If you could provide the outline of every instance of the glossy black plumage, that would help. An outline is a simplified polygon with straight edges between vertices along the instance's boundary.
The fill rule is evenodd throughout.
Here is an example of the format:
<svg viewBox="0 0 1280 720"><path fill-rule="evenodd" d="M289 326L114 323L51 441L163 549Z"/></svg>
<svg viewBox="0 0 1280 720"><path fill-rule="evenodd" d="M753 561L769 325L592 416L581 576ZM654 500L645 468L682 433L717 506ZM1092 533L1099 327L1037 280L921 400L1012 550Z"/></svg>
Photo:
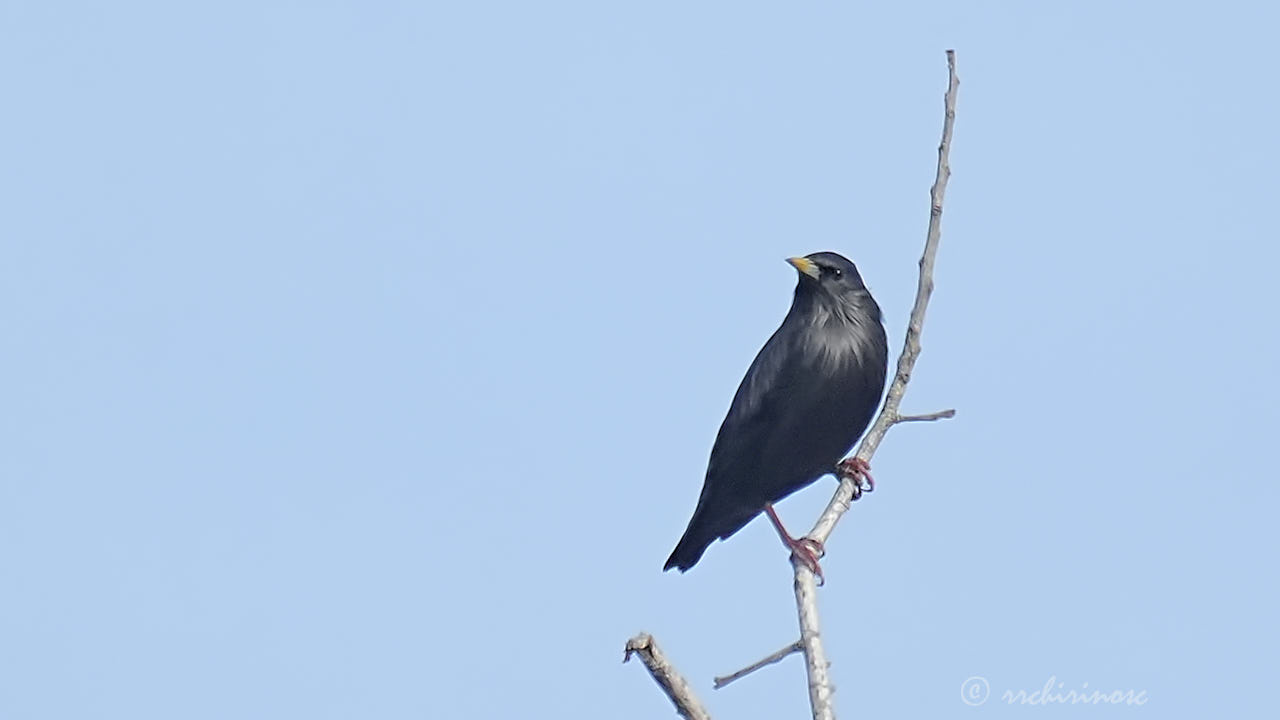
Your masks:
<svg viewBox="0 0 1280 720"><path fill-rule="evenodd" d="M689 525L663 569L687 570L698 561L712 541L733 535L770 504L830 473L865 430L879 404L886 380L888 347L879 308L864 285L854 264L837 253L824 252L790 260L800 273L790 311L748 369L716 438L699 501Z"/></svg>

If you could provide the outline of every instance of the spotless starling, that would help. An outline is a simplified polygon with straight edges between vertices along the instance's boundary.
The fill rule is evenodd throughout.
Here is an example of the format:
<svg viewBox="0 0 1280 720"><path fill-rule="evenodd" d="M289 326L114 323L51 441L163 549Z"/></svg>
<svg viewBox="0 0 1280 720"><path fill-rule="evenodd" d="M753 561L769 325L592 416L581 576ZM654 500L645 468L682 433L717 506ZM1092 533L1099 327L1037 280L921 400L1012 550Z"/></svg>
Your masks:
<svg viewBox="0 0 1280 720"><path fill-rule="evenodd" d="M860 460L840 461L865 430L879 404L886 380L888 350L881 312L851 261L831 251L788 259L800 274L791 307L782 323L756 357L739 386L713 446L700 498L686 531L663 568L685 571L695 565L713 540L729 538L764 510L794 555L820 575L817 559L822 549L810 540L794 539L784 530L771 505L829 473L855 478L858 491L874 489L866 464Z"/></svg>

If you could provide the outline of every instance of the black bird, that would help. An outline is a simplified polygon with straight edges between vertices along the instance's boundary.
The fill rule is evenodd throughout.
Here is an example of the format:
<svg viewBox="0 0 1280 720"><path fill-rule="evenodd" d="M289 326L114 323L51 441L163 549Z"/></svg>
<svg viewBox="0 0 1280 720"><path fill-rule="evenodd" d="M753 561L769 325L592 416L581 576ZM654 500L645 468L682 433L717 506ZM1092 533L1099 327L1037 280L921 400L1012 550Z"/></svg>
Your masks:
<svg viewBox="0 0 1280 720"><path fill-rule="evenodd" d="M728 538L765 510L783 539L796 555L820 575L813 542L791 538L782 527L771 505L828 473L857 477L859 489L865 476L870 491L873 487L865 462L840 460L866 429L881 399L886 377L888 348L880 310L852 262L837 253L823 252L787 260L800 272L792 304L784 320L753 361L737 391L714 444L699 502L684 534L663 568L685 571L695 565L713 540Z"/></svg>

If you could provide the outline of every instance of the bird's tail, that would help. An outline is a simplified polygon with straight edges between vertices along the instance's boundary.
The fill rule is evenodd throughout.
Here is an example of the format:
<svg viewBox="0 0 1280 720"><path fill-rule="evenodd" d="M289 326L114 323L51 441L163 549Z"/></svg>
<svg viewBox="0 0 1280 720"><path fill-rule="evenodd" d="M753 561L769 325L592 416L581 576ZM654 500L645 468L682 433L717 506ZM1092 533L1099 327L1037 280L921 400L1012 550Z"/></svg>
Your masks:
<svg viewBox="0 0 1280 720"><path fill-rule="evenodd" d="M731 536L752 520L759 510L752 510L740 507L726 507L721 504L709 502L703 499L699 503L685 532L664 566L664 571L676 568L683 573L697 563L712 542Z"/></svg>
<svg viewBox="0 0 1280 720"><path fill-rule="evenodd" d="M664 571L676 568L683 572L688 570L697 563L708 547L717 537L717 533L709 532L696 513L694 517L664 566Z"/></svg>

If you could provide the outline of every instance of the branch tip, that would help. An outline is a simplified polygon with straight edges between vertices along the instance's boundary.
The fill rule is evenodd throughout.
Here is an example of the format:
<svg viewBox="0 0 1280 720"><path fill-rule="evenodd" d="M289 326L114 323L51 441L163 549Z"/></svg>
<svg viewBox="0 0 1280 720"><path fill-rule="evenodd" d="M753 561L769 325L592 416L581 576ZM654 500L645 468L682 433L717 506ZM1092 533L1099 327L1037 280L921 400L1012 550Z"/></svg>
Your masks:
<svg viewBox="0 0 1280 720"><path fill-rule="evenodd" d="M634 654L639 657L651 676L671 701L680 715L688 720L710 720L710 715L694 694L688 682L667 659L652 636L647 633L640 633L627 641L624 654L624 664Z"/></svg>

